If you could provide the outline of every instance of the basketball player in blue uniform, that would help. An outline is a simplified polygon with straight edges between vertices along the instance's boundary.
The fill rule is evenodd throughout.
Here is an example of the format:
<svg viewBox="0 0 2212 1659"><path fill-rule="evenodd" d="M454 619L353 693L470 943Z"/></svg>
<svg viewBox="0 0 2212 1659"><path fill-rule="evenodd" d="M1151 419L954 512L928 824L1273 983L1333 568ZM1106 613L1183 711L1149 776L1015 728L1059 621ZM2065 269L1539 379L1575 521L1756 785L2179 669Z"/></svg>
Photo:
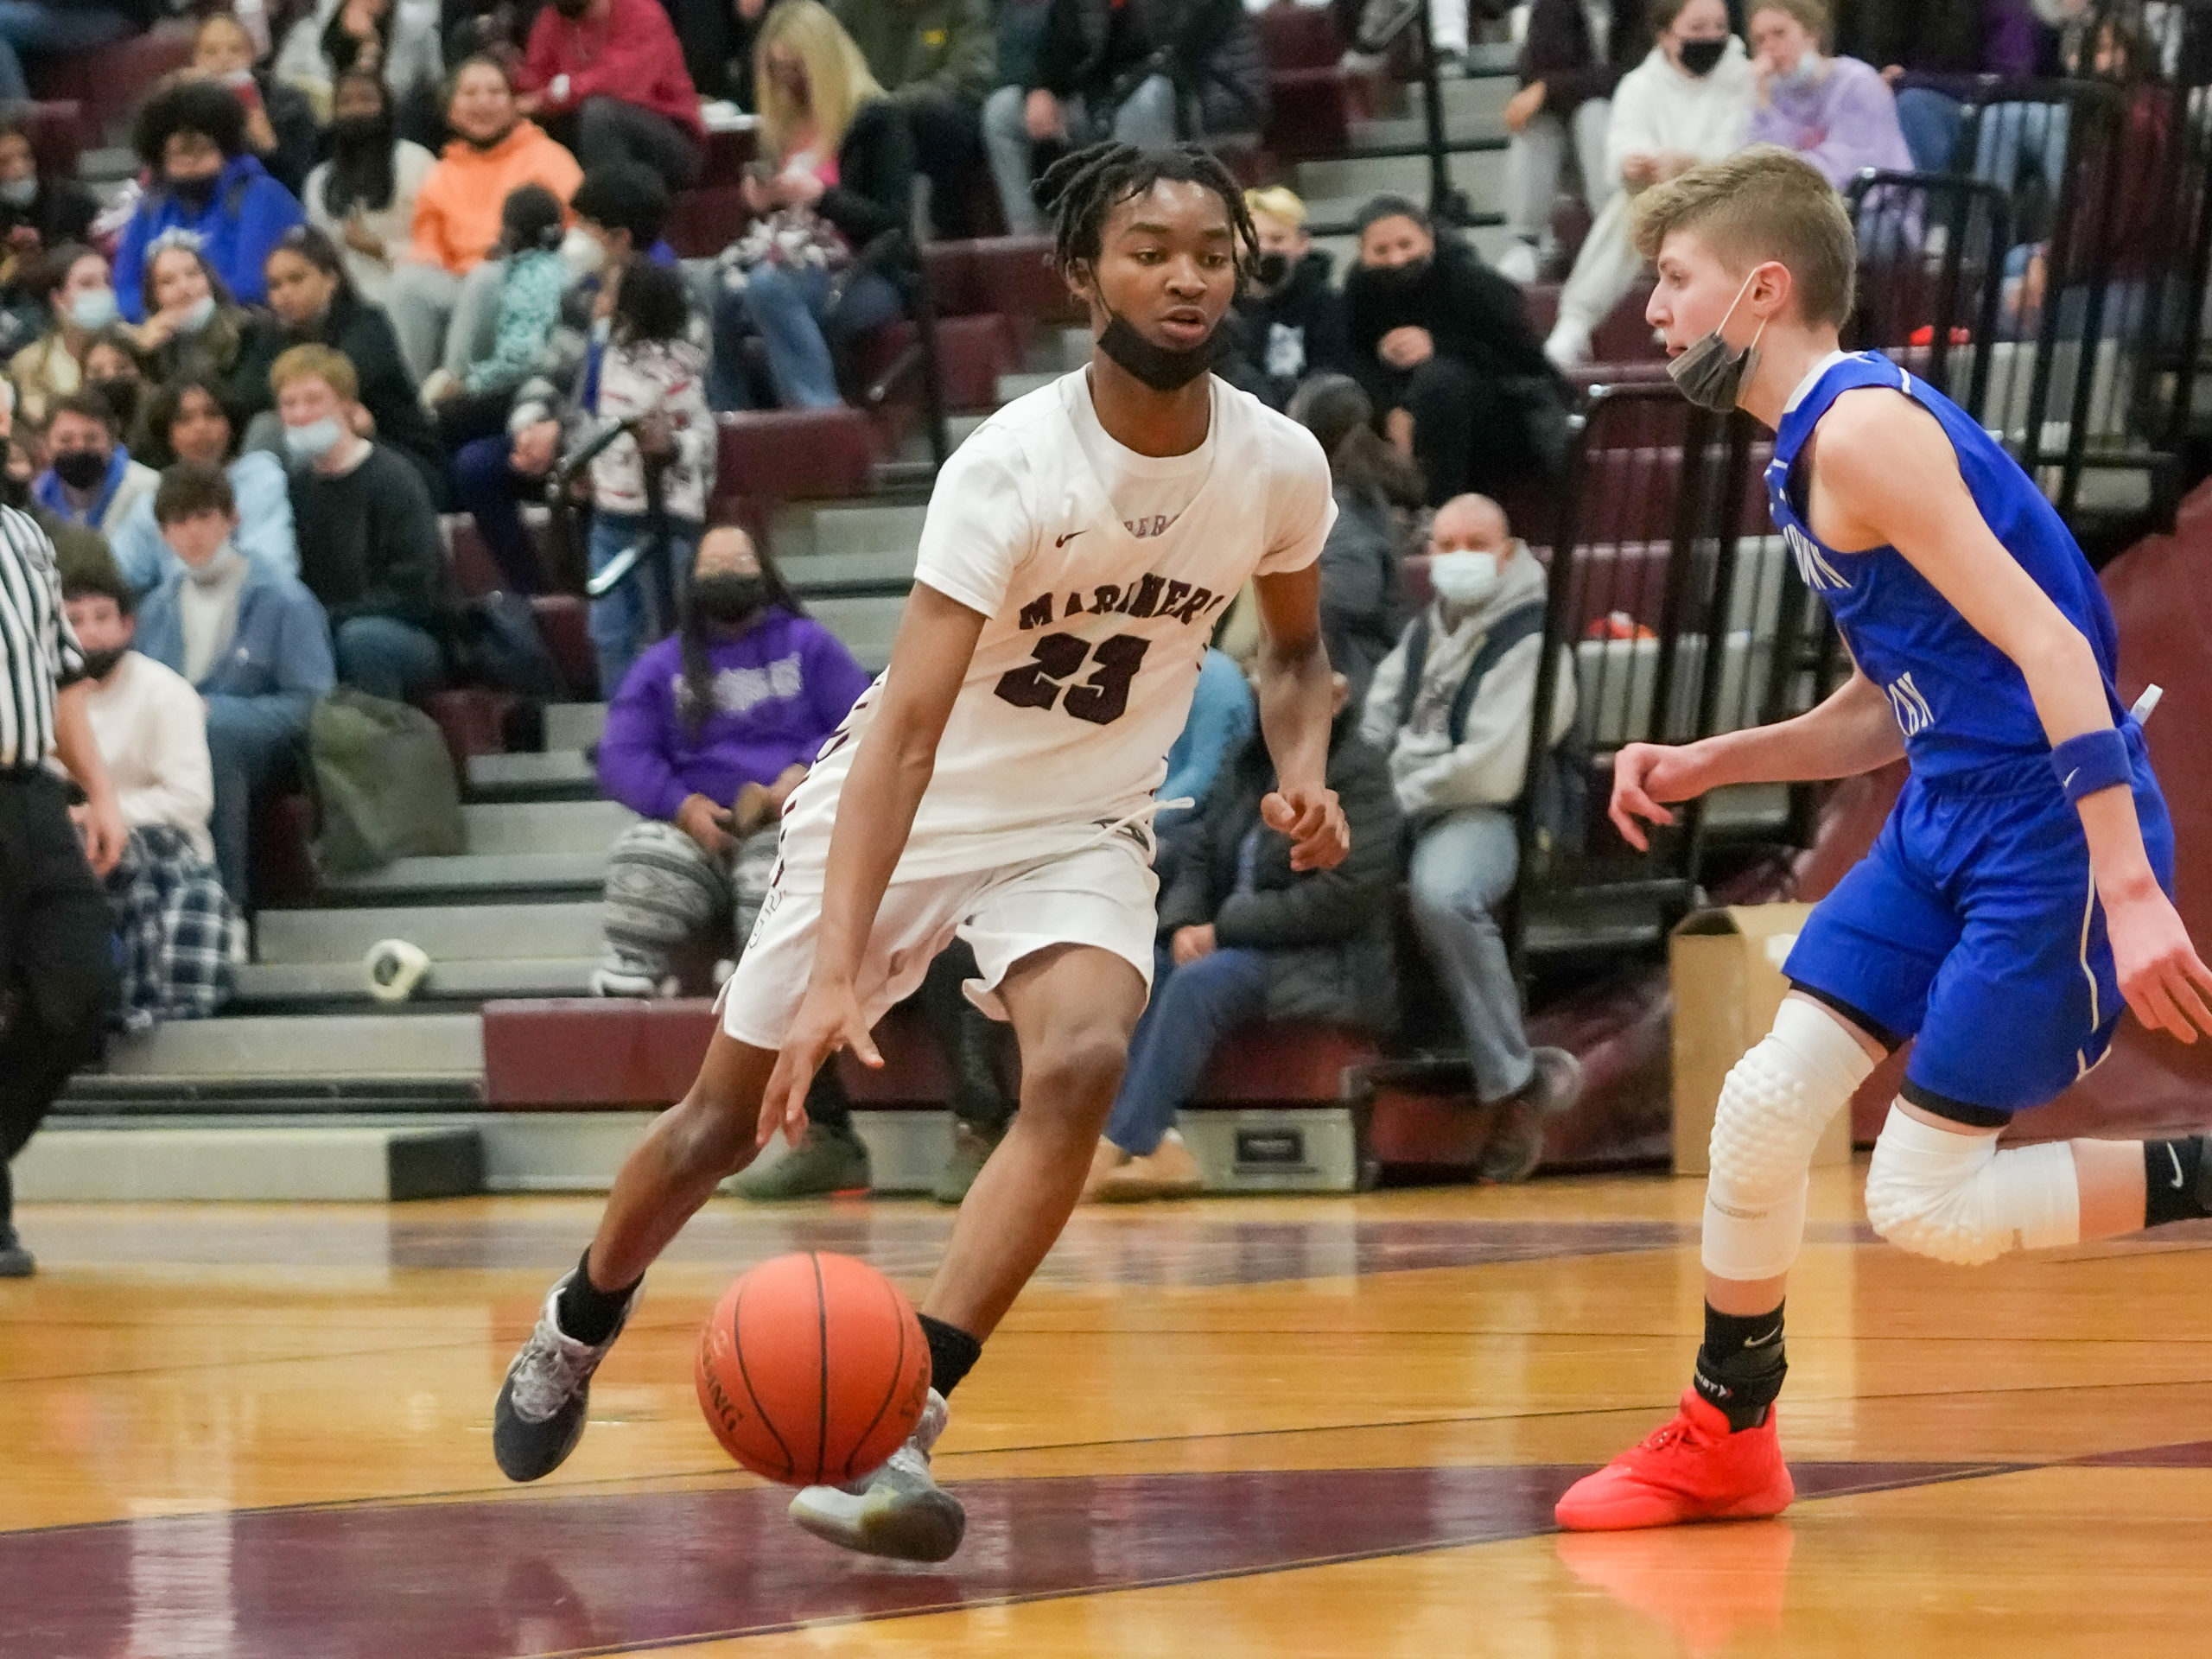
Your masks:
<svg viewBox="0 0 2212 1659"><path fill-rule="evenodd" d="M1834 190L1808 163L1764 145L1685 173L1638 203L1638 245L1659 273L1647 317L1665 335L1676 384L1691 400L1719 411L1742 407L1777 433L1768 482L1773 514L1803 578L1833 614L1855 666L1843 688L1797 719L1675 747L1628 745L1617 760L1611 816L1633 845L1676 804L1725 785L1847 777L1907 756L1911 776L1872 851L1814 911L1784 966L1791 987L1770 1032L1729 1073L1718 1103L1701 1241L1707 1296L1705 1338L1675 1419L1562 1497L1556 1516L1569 1529L1611 1529L1777 1514L1794 1497L1772 1408L1783 1377L1783 1296L1802 1236L1810 1158L1824 1128L1886 1052L1913 1039L1906 1081L1876 1144L1865 1190L1869 1221L1892 1244L1960 1266L2207 1215L2212 1196L2205 1135L2151 1142L2082 1141L1999 1150L1998 1134L2013 1113L2050 1100L2104 1058L2123 1007L2184 1043L2212 1029L2212 982L2171 903L2173 832L2138 727L2115 691L2116 627L2090 569L2053 508L1999 445L1942 395L1881 355L1838 350L1856 266L1853 227Z"/></svg>

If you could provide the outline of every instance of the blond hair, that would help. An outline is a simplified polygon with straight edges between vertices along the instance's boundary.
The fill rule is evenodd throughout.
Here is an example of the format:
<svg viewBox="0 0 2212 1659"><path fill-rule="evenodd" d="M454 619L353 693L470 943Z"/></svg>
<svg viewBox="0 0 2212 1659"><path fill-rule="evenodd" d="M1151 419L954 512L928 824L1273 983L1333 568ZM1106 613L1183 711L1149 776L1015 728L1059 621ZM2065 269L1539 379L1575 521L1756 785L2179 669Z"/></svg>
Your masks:
<svg viewBox="0 0 2212 1659"><path fill-rule="evenodd" d="M359 382L353 365L343 353L323 345L310 343L292 346L280 354L271 365L269 378L271 390L279 394L294 381L316 377L325 381L343 402L358 401Z"/></svg>
<svg viewBox="0 0 2212 1659"><path fill-rule="evenodd" d="M1287 187L1278 185L1262 188L1249 189L1245 192L1244 201L1248 213L1255 216L1264 215L1287 223L1295 228L1303 229L1309 213L1302 199Z"/></svg>
<svg viewBox="0 0 2212 1659"><path fill-rule="evenodd" d="M1829 51L1833 37L1833 20L1830 9L1824 0L1751 0L1745 16L1746 26L1760 11L1779 10L1795 20L1814 40L1818 49L1823 52Z"/></svg>
<svg viewBox="0 0 2212 1659"><path fill-rule="evenodd" d="M1807 322L1845 323L1853 307L1857 250L1853 224L1833 186L1808 161L1779 146L1761 143L1690 169L1638 196L1632 209L1636 249L1647 260L1656 260L1668 237L1677 232L1694 232L1730 270L1744 273L1765 260L1779 260L1790 271L1798 315Z"/></svg>
<svg viewBox="0 0 2212 1659"><path fill-rule="evenodd" d="M808 82L813 140L826 160L836 153L858 109L884 94L856 44L829 10L816 0L785 0L772 10L754 48L754 76L761 134L766 149L781 163L803 123L804 114L768 72L768 54L772 46L788 45L803 62Z"/></svg>

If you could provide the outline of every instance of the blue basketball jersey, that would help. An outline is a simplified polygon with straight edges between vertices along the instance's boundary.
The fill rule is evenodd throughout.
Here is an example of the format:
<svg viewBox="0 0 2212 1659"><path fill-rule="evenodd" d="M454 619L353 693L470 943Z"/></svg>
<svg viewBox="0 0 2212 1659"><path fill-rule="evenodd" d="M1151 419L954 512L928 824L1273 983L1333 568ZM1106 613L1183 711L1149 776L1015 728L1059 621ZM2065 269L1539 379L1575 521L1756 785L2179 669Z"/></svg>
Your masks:
<svg viewBox="0 0 2212 1659"><path fill-rule="evenodd" d="M1827 547L1811 534L1801 513L1807 480L1793 476L1798 454L1835 398L1846 391L1876 385L1901 391L1936 416L1953 446L1967 488L1996 538L2092 645L2115 726L2126 718L2115 688L2116 627L2092 569L2054 508L2010 454L1956 404L1878 353L1867 352L1835 358L1784 414L1766 476L1771 512L1804 580L1830 611L1859 667L1889 696L1915 773L1931 781L2048 752L2050 745L2018 667L1971 626L1895 548L1885 545L1850 554Z"/></svg>

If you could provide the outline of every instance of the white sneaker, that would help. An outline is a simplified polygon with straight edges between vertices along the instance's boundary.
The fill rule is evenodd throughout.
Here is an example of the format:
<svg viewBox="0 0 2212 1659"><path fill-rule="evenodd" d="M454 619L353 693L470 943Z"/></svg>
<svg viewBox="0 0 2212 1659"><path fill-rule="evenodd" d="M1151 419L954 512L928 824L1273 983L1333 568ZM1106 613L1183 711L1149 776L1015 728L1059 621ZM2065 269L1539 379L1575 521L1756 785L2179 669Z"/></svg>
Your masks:
<svg viewBox="0 0 2212 1659"><path fill-rule="evenodd" d="M1562 317L1555 325L1544 345L1545 356L1560 371L1568 372L1588 364L1592 359L1592 339L1590 330L1580 322Z"/></svg>
<svg viewBox="0 0 2212 1659"><path fill-rule="evenodd" d="M1534 242L1516 240L1497 258L1495 268L1500 274L1518 283L1528 284L1537 281L1541 263L1539 249Z"/></svg>
<svg viewBox="0 0 2212 1659"><path fill-rule="evenodd" d="M603 966L594 969L588 981L588 994L595 997L668 1000L676 996L680 989L680 982L672 975L657 980L650 975Z"/></svg>
<svg viewBox="0 0 2212 1659"><path fill-rule="evenodd" d="M964 1534L965 1514L958 1501L936 1484L930 1470L931 1452L947 1424L950 1412L944 1396L932 1388L913 1433L877 1471L843 1486L817 1485L804 1487L791 1502L787 1513L802 1529L832 1544L854 1552L893 1559L933 1563L946 1560L957 1550Z"/></svg>

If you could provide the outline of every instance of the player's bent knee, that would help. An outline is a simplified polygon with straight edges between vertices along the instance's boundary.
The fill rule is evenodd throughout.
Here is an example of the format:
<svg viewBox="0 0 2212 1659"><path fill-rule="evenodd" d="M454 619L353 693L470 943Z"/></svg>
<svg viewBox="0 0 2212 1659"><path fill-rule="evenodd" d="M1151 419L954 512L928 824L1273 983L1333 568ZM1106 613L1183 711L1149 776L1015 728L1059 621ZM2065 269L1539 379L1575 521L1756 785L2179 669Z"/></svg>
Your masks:
<svg viewBox="0 0 2212 1659"><path fill-rule="evenodd" d="M1925 1123L1893 1107L1874 1149L1865 1197L1869 1222L1881 1236L1903 1249L1954 1265L1978 1267L2016 1249L2049 1248L2079 1242L2079 1185L2071 1149L2063 1142L1998 1151L1996 1133L1957 1133Z"/></svg>
<svg viewBox="0 0 2212 1659"><path fill-rule="evenodd" d="M1032 1065L1025 1060L1025 1074L1031 1086L1024 1088L1023 1110L1031 1110L1033 1092L1036 1105L1052 1111L1084 1114L1109 1108L1127 1064L1127 1039L1117 1031L1088 1027L1054 1039Z"/></svg>
<svg viewBox="0 0 2212 1659"><path fill-rule="evenodd" d="M757 1154L758 1107L741 1110L731 1103L704 1098L696 1090L667 1115L668 1133L666 1141L668 1160L680 1178L687 1179L722 1179L747 1167Z"/></svg>
<svg viewBox="0 0 2212 1659"><path fill-rule="evenodd" d="M1794 1262L1802 1235L1808 1175L1814 1152L1827 1126L1875 1064L1841 1022L1815 1004L1794 999L1783 1001L1770 1033L1732 1067L1720 1093L1710 1146L1710 1173L1703 1237L1703 1265L1716 1276L1739 1281L1765 1280L1786 1273Z"/></svg>

